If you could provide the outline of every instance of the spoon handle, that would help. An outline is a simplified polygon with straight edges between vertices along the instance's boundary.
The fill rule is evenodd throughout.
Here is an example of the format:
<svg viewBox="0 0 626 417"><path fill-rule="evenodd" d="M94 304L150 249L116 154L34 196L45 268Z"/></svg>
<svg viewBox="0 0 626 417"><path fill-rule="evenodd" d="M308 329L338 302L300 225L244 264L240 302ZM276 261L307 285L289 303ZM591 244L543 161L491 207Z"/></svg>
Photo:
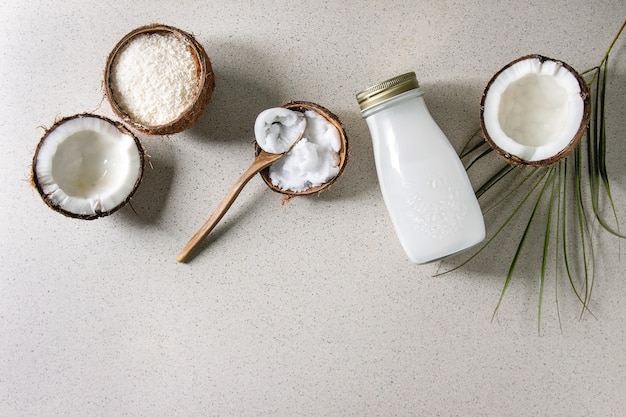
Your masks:
<svg viewBox="0 0 626 417"><path fill-rule="evenodd" d="M177 262L184 262L192 252L213 229L231 206L244 187L253 176L276 161L281 158L285 154L274 154L263 151L261 151L257 156L251 165L239 178L231 188L210 217L185 246L177 257Z"/></svg>

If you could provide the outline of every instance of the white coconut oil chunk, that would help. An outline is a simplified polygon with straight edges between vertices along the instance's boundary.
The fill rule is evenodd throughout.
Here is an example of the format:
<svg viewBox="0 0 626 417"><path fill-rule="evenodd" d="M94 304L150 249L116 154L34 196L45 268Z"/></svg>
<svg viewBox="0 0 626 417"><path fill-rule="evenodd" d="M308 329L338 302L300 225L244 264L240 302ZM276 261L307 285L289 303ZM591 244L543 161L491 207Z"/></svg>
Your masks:
<svg viewBox="0 0 626 417"><path fill-rule="evenodd" d="M171 122L176 119L192 104L199 92L200 87L197 64L187 43L172 33L151 33L138 36L130 41L116 58L112 66L111 87L117 103L135 121L148 126L157 126Z"/></svg>
<svg viewBox="0 0 626 417"><path fill-rule="evenodd" d="M292 150L281 159L269 167L269 176L273 184L284 190L299 192L324 184L339 173L341 141L338 129L324 117L313 110L307 110L304 114L306 121L306 128L300 141L296 143Z"/></svg>
<svg viewBox="0 0 626 417"><path fill-rule="evenodd" d="M257 117L254 128L255 138L258 144L264 151L275 154L279 154L287 152L302 135L306 127L307 122L303 114L286 108L278 107L264 110Z"/></svg>
<svg viewBox="0 0 626 417"><path fill-rule="evenodd" d="M95 117L78 117L62 124L49 134L38 153L36 175L44 194L50 197L54 204L69 212L82 215L92 215L103 212L107 212L119 206L132 192L141 173L141 159L134 139L120 131L117 127L108 122Z"/></svg>

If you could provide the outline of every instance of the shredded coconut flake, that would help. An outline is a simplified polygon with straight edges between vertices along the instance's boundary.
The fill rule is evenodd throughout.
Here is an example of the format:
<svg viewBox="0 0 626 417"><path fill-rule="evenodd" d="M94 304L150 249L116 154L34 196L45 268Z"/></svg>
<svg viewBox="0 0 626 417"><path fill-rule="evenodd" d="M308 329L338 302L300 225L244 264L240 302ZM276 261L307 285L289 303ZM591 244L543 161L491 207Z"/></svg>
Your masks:
<svg viewBox="0 0 626 417"><path fill-rule="evenodd" d="M196 62L186 42L171 33L153 33L138 36L130 41L117 56L112 66L111 76L112 90L118 105L136 121L147 126L161 125L175 120L193 102L199 91Z"/></svg>

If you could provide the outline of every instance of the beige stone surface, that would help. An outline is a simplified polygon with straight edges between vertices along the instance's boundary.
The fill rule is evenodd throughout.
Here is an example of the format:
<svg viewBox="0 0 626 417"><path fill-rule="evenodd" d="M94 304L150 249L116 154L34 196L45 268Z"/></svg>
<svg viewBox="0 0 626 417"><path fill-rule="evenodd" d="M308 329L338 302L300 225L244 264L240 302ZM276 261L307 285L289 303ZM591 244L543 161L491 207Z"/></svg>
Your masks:
<svg viewBox="0 0 626 417"><path fill-rule="evenodd" d="M552 253L545 284L540 336L537 330L542 240L540 229L533 232L495 320L491 320L511 259L525 223L517 222L474 262L446 275L433 277L436 271L457 265L463 257L423 266L409 263L397 240L378 188L370 138L354 97L359 90L403 72L416 71L432 114L457 150L478 128L478 107L483 87L494 73L511 60L532 52L563 60L581 71L597 65L626 16L624 0L507 2L491 1L342 1L282 2L260 1L7 1L0 12L0 173L3 202L0 206L0 406L1 416L404 416L620 416L626 409L626 281L624 277L626 243L604 232L592 221L596 278L589 312L580 319L580 307L562 266L556 275ZM60 117L88 111L113 118L101 86L106 56L121 37L134 28L157 21L192 32L210 55L217 78L214 99L194 128L168 137L140 136L152 162L131 205L109 217L92 221L70 220L48 209L29 183L31 158L44 129ZM331 109L344 123L351 145L349 165L335 186L321 195L297 198L286 204L256 176L190 262L178 264L175 256L253 159L253 124L258 112L289 100L310 100ZM626 33L612 53L607 118L608 166L618 217L626 223L626 98ZM503 207L486 219L491 234L507 211ZM579 258L581 243L572 235L567 245L573 259ZM476 186L487 177L482 169L469 175Z"/></svg>

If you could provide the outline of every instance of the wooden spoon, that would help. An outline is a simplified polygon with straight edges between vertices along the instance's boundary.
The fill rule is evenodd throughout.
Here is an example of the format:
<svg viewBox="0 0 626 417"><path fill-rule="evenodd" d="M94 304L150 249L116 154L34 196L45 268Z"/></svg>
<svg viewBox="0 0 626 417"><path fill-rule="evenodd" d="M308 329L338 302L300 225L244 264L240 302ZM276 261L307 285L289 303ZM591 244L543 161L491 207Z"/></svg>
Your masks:
<svg viewBox="0 0 626 417"><path fill-rule="evenodd" d="M280 159L285 155L299 142L303 135L304 130L297 139L286 152L277 154L267 152L262 150L256 157L251 165L238 179L207 221L196 233L185 246L179 254L177 258L177 262L184 262L203 240L213 229L231 206L244 187L253 176Z"/></svg>

